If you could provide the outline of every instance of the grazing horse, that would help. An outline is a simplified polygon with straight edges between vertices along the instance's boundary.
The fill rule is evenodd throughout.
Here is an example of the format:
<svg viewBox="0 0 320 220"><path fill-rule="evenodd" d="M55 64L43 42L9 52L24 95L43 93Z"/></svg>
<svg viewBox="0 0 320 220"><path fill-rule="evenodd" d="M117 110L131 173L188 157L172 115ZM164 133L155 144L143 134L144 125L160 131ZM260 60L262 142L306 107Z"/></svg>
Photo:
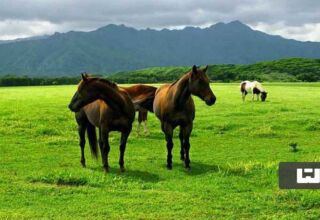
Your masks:
<svg viewBox="0 0 320 220"><path fill-rule="evenodd" d="M105 79L102 79L94 77L90 77L82 74L82 79L79 83L77 92L74 95L69 105L69 109L74 112L76 112L76 119L79 126L79 130L81 153L81 164L85 166L84 150L85 140L85 129L87 132L92 154L97 158L96 139L95 127L98 127L100 136L99 142L103 165L106 172L108 171L109 167L108 160L108 156L110 149L108 139L110 131L121 131L120 152L120 156L119 163L121 171L124 171L124 155L128 137L132 129L132 125L135 115L135 111L133 103L128 93L120 88L114 83Z"/></svg>
<svg viewBox="0 0 320 220"><path fill-rule="evenodd" d="M207 66L203 69L199 69L195 66L193 66L191 71L182 76L179 80L171 84L166 84L158 88L156 92L153 107L155 114L161 122L162 131L164 132L167 144L167 168L172 170L172 156L173 140L172 142L173 130L178 126L180 126L180 132L179 136L181 145L180 157L185 163L185 168L190 169L190 162L189 153L190 145L189 140L193 126L193 121L195 117L195 106L191 94L197 96L203 100L206 104L210 106L214 104L217 99L210 88L209 79L206 73L209 66Z"/></svg>
<svg viewBox="0 0 320 220"><path fill-rule="evenodd" d="M140 84L129 87L120 87L123 89L129 94L134 104L136 111L138 111L138 121L137 132L139 136L139 132L141 123L143 123L144 127L144 132L145 134L149 133L146 123L147 121L147 117L148 111L153 112L153 102L155 93L157 89L156 87L145 85ZM141 101L145 101L144 102L145 107L142 107L140 103Z"/></svg>
<svg viewBox="0 0 320 220"><path fill-rule="evenodd" d="M257 95L257 100L259 100L260 95L261 97L261 101L265 101L267 97L267 93L262 86L260 82L256 81L251 82L249 81L244 81L240 83L240 90L242 94L242 98L244 102L245 100L245 98L248 93L248 92L252 93L252 101L254 101L254 96Z"/></svg>

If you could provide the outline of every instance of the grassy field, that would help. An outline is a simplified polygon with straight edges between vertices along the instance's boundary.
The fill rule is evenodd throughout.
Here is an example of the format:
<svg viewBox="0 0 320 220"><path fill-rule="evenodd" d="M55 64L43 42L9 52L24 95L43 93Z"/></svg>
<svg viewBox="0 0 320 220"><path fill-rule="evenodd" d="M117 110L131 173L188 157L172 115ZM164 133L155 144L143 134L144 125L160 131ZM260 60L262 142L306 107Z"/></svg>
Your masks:
<svg viewBox="0 0 320 220"><path fill-rule="evenodd" d="M320 219L320 190L279 190L278 185L278 162L283 161L320 161L320 103L319 99L320 84L298 84L277 83L264 85L270 94L266 102L242 103L238 89L238 84L211 84L218 100L214 106L209 107L196 97L196 116L191 141L191 171L185 171L179 157L180 148L176 130L173 154L173 170L169 171L165 168L166 152L164 137L161 131L159 122L154 115L149 115L150 136L138 137L134 129L129 138L125 159L126 173L120 173L117 161L119 156L119 133L112 133L110 159L111 173L104 173L100 162L92 159L86 146L87 168L80 167L80 149L78 145L77 128L73 113L68 110L67 106L77 86L24 87L0 88L0 219L28 219L32 218L63 219L211 219L215 218L274 219ZM299 151L293 153L288 145L292 142L297 142Z"/></svg>

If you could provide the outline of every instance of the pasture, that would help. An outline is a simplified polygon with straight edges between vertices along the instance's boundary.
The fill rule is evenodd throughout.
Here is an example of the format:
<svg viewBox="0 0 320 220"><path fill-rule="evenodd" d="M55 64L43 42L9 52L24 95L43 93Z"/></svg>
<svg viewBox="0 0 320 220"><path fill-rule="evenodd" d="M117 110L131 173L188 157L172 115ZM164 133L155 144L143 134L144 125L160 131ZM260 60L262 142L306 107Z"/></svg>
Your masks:
<svg viewBox="0 0 320 220"><path fill-rule="evenodd" d="M17 87L0 89L0 219L28 219L32 218L63 219L192 219L237 218L254 219L258 218L277 219L285 219L320 218L320 190L279 190L278 185L278 162L283 161L320 161L320 84L300 83L272 83L263 85L269 93L266 103L259 102L251 103L249 94L246 102L242 103L238 84L215 84L211 85L217 98L216 104L210 107L194 96L196 107L196 116L190 143L191 170L186 172L179 158L180 148L177 129L175 129L173 155L173 170L166 170L166 150L164 136L160 128L160 122L150 113L147 120L151 135L138 137L135 130L137 121L134 122L134 129L129 137L125 157L126 173L119 173L119 133L112 133L110 140L111 150L109 156L111 171L105 175L101 162L92 160L87 144L86 149L87 168L81 168L77 129L73 113L66 108L77 86ZM298 143L298 152L292 152L289 143Z"/></svg>

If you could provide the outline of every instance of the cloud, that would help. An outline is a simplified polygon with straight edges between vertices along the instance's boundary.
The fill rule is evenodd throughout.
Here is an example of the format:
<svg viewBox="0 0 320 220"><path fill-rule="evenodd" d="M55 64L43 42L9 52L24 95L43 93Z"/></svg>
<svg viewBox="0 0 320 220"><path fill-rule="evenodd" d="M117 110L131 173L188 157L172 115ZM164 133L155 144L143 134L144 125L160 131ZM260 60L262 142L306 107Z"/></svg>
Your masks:
<svg viewBox="0 0 320 220"><path fill-rule="evenodd" d="M62 32L73 30L92 30L111 23L118 24L123 24L139 28L171 28L189 26L207 26L219 22L229 22L233 20L239 20L249 25L254 28L273 34L282 34L286 37L302 40L315 40L320 41L319 29L320 19L320 1L314 0L303 1L297 0L242 0L234 1L216 0L214 1L208 0L113 0L109 1L99 0L1 0L0 5L0 39L9 38L13 38L17 36L29 36L41 34L51 34L57 31Z"/></svg>
<svg viewBox="0 0 320 220"><path fill-rule="evenodd" d="M275 23L270 25L261 22L255 25L251 25L252 28L258 30L268 33L271 33L275 35L279 35L286 38L298 40L303 41L320 41L320 23L312 24L310 23L304 24L300 26L288 26L283 23L284 22Z"/></svg>

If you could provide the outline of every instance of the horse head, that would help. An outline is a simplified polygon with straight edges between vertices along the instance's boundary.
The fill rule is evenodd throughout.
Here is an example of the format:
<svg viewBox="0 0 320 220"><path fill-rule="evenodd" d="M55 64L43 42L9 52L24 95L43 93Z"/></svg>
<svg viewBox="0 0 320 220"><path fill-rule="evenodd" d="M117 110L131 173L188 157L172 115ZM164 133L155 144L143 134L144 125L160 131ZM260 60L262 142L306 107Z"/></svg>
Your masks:
<svg viewBox="0 0 320 220"><path fill-rule="evenodd" d="M207 74L208 66L207 66L203 69L198 68L194 65L190 74L191 74L190 78L189 79L189 89L191 93L192 94L197 96L204 101L205 101L206 104L210 106L214 104L216 100L216 96L213 93L210 87L210 81Z"/></svg>
<svg viewBox="0 0 320 220"><path fill-rule="evenodd" d="M266 100L267 96L267 92L263 91L265 92L261 92L261 101L265 102L264 101Z"/></svg>
<svg viewBox="0 0 320 220"><path fill-rule="evenodd" d="M80 110L81 108L97 99L99 95L96 89L94 89L94 82L99 78L88 77L88 75L86 74L81 74L82 78L82 79L79 84L78 87L77 91L72 98L70 103L68 107L71 111L76 112Z"/></svg>

